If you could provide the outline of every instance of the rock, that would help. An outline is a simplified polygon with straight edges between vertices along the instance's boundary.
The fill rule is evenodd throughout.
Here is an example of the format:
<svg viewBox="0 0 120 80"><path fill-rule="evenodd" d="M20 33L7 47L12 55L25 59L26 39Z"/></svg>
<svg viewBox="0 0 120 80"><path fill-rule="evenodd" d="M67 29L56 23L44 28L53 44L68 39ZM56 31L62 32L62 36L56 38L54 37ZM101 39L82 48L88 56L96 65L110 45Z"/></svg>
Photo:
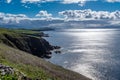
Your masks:
<svg viewBox="0 0 120 80"><path fill-rule="evenodd" d="M58 46L53 46L54 49L60 49L62 47Z"/></svg>
<svg viewBox="0 0 120 80"><path fill-rule="evenodd" d="M3 75L14 74L14 71L12 67L7 66L0 64L0 74Z"/></svg>
<svg viewBox="0 0 120 80"><path fill-rule="evenodd" d="M0 64L0 76L10 75L14 75L12 76L16 75L18 79L19 80L34 80L28 77L23 73L17 70L12 68L13 67L2 65L4 64ZM33 79L36 80L42 80L40 79ZM1 76L0 79L1 80Z"/></svg>
<svg viewBox="0 0 120 80"><path fill-rule="evenodd" d="M6 38L6 40L2 40L5 42L2 42L12 47L17 48L21 50L32 54L39 57L45 57L49 54L51 54L51 50L53 50L54 49L52 45L50 45L50 43L43 38L39 37L32 36L24 35L18 37L14 37L7 34L4 34L4 35ZM57 47L58 46L54 47L57 48Z"/></svg>
<svg viewBox="0 0 120 80"><path fill-rule="evenodd" d="M57 54L59 53L60 55L61 51L59 50L55 50L57 51L53 51Z"/></svg>
<svg viewBox="0 0 120 80"><path fill-rule="evenodd" d="M48 56L52 54L51 51L56 49L60 49L62 47L58 46L52 46L48 41L41 37L40 36L38 33L36 34L29 35L25 34L19 34L16 36L11 35L7 34L3 34L4 37L6 37L2 39L3 43L14 48L16 48L23 51L27 52L39 57L45 58L49 58L52 56ZM57 51L57 53L61 53L59 52ZM47 33L46 36L48 36Z"/></svg>

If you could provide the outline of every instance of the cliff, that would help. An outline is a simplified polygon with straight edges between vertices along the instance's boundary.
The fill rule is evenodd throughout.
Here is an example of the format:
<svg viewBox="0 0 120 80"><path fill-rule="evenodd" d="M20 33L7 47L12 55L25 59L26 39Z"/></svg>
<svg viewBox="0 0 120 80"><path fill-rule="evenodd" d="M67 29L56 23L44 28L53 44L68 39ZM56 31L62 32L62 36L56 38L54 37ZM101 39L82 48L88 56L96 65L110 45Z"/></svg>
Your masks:
<svg viewBox="0 0 120 80"><path fill-rule="evenodd" d="M36 36L32 36L32 34L29 35L23 34L22 35L23 31L22 33L18 31L17 32L13 30L0 29L0 64L4 67L0 67L0 73L0 79L7 80L19 80L17 79L24 80L91 80L84 76L75 72L68 70L65 69L59 66L57 66L39 57L44 57L48 54L50 54L50 49L51 51L54 47L49 44L46 40L40 37ZM2 72L1 71L2 68L4 68L5 70L8 69L10 69L11 74L1 74L2 73L6 73L6 72ZM16 75L16 72L17 70L17 73L21 73ZM20 77L20 76L22 72L22 77ZM5 67L8 66L10 67ZM11 73L14 72L15 72L15 73Z"/></svg>
<svg viewBox="0 0 120 80"><path fill-rule="evenodd" d="M3 29L5 30L1 30L4 32L1 32L0 37L0 41L5 44L14 48L19 49L26 52L30 53L39 57L48 57L46 58L50 57L51 51L52 50L54 49L54 46L50 45L49 42L42 38L42 37L36 34L37 35L33 34L30 34L26 33L28 34L23 33L25 34L19 33L18 33L14 30L15 31L9 30L10 31ZM39 34L41 32L37 33Z"/></svg>

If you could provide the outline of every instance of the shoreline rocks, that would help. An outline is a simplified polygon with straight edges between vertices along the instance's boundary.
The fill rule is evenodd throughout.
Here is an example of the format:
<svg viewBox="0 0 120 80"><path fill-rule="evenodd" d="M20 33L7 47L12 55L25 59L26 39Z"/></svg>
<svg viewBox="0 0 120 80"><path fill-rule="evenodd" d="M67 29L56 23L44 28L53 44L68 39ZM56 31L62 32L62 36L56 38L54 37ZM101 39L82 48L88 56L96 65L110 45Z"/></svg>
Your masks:
<svg viewBox="0 0 120 80"><path fill-rule="evenodd" d="M56 49L60 49L60 47L58 46L52 46L48 41L43 38L39 36L34 36L24 35L17 37L12 36L8 34L4 34L5 38L3 41L3 43L7 44L7 45L21 50L32 54L39 57L44 58L50 58L52 53L51 51L55 50Z"/></svg>

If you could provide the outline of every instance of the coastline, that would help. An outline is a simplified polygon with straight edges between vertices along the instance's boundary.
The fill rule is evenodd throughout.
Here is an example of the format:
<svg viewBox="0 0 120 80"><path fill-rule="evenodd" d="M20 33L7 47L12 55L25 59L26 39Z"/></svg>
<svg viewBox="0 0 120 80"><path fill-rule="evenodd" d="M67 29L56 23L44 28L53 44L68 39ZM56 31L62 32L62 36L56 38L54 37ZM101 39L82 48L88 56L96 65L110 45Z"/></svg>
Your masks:
<svg viewBox="0 0 120 80"><path fill-rule="evenodd" d="M29 78L36 80L39 78L44 80L50 79L55 80L90 80L90 79L82 75L77 73L63 68L64 67L58 66L56 65L44 60L45 59L39 58L42 57L46 57L46 53L47 54L52 50L59 47L55 46L52 46L51 48L51 44L49 42L42 38L41 37L31 36L28 37L28 36L21 35L21 34L17 32L11 31L5 29L0 31L4 31L0 33L0 39L1 43L0 44L0 56L3 56L1 57L0 58L0 63L4 65L6 65L19 70L20 72L25 73L25 75ZM34 53L34 51L38 53L37 54L33 53L32 54L32 50ZM36 78L37 76L38 78Z"/></svg>

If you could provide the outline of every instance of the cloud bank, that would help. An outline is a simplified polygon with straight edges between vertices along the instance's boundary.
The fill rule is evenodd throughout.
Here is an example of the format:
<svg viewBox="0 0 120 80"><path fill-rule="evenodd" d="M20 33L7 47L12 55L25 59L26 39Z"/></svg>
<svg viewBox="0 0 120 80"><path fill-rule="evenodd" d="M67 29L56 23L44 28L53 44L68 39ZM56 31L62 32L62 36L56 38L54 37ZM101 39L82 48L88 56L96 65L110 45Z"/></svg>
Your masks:
<svg viewBox="0 0 120 80"><path fill-rule="evenodd" d="M63 2L61 3L67 4L71 4L75 3L81 5L79 6L84 6L86 2L93 1L98 1L96 0L63 0Z"/></svg>
<svg viewBox="0 0 120 80"><path fill-rule="evenodd" d="M7 20L12 19L16 19L14 20L18 19L22 20L20 19L27 19L25 18L31 19L35 19L35 18L37 19L52 20L57 19L67 21L77 21L92 20L120 20L120 11L109 12L107 11L94 11L90 9L86 9L84 10L67 10L59 12L58 11L58 16L57 18L52 15L53 14L46 12L48 11L42 11L44 10L39 11L34 17L34 18L30 18L28 17L24 14L12 14L6 13L8 14L2 13L0 13L0 18L3 19L9 19Z"/></svg>
<svg viewBox="0 0 120 80"><path fill-rule="evenodd" d="M0 13L0 23L3 24L1 23L10 24L15 24L20 22L18 21L28 18L26 15L22 14L12 14L6 13L8 14L2 13Z"/></svg>
<svg viewBox="0 0 120 80"><path fill-rule="evenodd" d="M58 13L59 17L57 18L53 17L51 13L49 13L46 11L39 11L38 14L36 14L34 18L27 17L26 15L22 14L10 14L0 13L0 25L3 26L21 28L34 28L45 27L62 28L78 28L95 27L120 27L120 11L109 12L107 11L92 11L91 9L87 9L85 10L68 10L62 11Z"/></svg>
<svg viewBox="0 0 120 80"><path fill-rule="evenodd" d="M91 9L87 9L85 10L68 10L60 12L58 13L62 16L64 16L64 19L68 21L71 20L77 20L75 21L84 20L98 20L102 19L113 20L120 19L120 11L109 12L107 11L92 11Z"/></svg>

